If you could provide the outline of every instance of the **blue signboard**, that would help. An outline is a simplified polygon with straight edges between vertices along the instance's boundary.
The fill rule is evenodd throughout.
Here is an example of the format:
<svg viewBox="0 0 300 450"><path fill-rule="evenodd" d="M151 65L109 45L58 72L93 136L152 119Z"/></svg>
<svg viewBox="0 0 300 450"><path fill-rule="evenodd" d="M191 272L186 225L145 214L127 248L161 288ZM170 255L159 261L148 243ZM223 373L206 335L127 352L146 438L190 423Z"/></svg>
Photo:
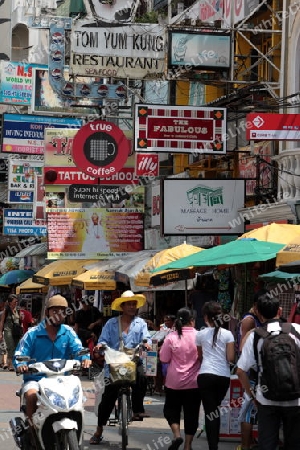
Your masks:
<svg viewBox="0 0 300 450"><path fill-rule="evenodd" d="M33 203L34 193L33 191L11 191L11 189L8 193L8 203L18 203L22 204L27 203Z"/></svg>
<svg viewBox="0 0 300 450"><path fill-rule="evenodd" d="M3 235L25 235L46 236L47 232L47 228L46 225L37 225L36 221L33 218L33 211L24 209L4 209L4 218Z"/></svg>
<svg viewBox="0 0 300 450"><path fill-rule="evenodd" d="M3 139L2 152L6 153L39 154L44 154L44 128L80 128L82 125L82 120L73 118L62 117L41 116L14 114L4 114L2 132Z"/></svg>

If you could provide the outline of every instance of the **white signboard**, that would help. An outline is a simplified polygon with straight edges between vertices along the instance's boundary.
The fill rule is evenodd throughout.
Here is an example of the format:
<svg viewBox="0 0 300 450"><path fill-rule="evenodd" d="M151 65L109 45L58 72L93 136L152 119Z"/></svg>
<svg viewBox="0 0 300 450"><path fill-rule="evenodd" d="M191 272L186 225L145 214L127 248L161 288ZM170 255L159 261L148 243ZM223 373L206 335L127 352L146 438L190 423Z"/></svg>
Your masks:
<svg viewBox="0 0 300 450"><path fill-rule="evenodd" d="M226 234L239 234L244 232L244 219L238 212L239 209L244 207L245 199L245 180L237 179L224 180L174 179L166 179L163 183L163 234L168 235L203 235Z"/></svg>
<svg viewBox="0 0 300 450"><path fill-rule="evenodd" d="M71 55L71 60L70 65L73 72L77 75L136 79L157 77L162 76L164 70L165 48L165 41L164 28L158 24L123 24L109 28L107 27L85 27L82 21L78 21L72 28Z"/></svg>

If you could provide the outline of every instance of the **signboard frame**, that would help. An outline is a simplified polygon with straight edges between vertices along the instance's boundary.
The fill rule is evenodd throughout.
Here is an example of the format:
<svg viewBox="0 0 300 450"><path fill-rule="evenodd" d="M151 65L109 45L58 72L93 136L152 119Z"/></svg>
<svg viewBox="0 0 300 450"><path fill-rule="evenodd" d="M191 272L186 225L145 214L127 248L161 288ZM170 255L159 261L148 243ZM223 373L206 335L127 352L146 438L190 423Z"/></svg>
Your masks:
<svg viewBox="0 0 300 450"><path fill-rule="evenodd" d="M162 234L167 235L234 235L243 234L245 230L245 223L244 218L237 211L245 206L245 179L207 179L203 180L195 179L174 179L168 178L162 181ZM171 203L173 208L168 207Z"/></svg>

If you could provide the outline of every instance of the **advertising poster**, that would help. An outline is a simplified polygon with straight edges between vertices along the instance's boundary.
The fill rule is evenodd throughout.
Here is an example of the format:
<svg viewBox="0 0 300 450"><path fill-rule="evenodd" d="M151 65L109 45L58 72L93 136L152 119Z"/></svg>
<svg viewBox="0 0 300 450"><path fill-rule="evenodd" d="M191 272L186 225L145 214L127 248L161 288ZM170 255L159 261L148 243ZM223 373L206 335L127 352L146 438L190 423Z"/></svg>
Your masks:
<svg viewBox="0 0 300 450"><path fill-rule="evenodd" d="M47 210L48 234L48 259L67 259L74 257L81 259L94 259L101 258L105 259L109 256L120 256L132 252L143 250L143 214L131 212L125 209L121 212L111 212L103 208L61 209L56 209L52 208Z"/></svg>
<svg viewBox="0 0 300 450"><path fill-rule="evenodd" d="M45 128L80 128L82 123L81 119L36 116L21 114L4 114L3 119L2 136L3 134L2 147L2 152L8 153L37 154L44 155L44 132Z"/></svg>

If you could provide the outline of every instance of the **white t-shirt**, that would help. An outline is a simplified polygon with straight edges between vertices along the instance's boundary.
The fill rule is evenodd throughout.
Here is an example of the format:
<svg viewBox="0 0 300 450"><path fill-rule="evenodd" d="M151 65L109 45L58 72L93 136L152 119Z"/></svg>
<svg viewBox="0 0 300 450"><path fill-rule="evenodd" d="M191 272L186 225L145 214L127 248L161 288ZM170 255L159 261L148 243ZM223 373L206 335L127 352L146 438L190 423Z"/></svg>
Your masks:
<svg viewBox="0 0 300 450"><path fill-rule="evenodd" d="M213 327L208 327L198 332L196 336L196 345L202 347L202 352L203 356L199 374L207 373L226 377L230 377L230 366L227 360L226 351L226 347L227 343L234 342L234 336L230 331L223 328L219 329L215 345L212 345L215 328Z"/></svg>
<svg viewBox="0 0 300 450"><path fill-rule="evenodd" d="M251 367L256 366L256 362L254 352L254 331L248 337L245 342L242 351L242 353L237 363L237 367L241 369L246 373ZM300 406L300 399L293 400L287 401L274 401L266 399L263 395L263 391L260 387L259 379L256 391L256 398L259 403L263 405L293 406ZM271 331L275 332L280 330L279 322L272 322L267 324L267 331ZM263 342L262 337L258 342L257 348L259 353L261 349ZM294 323L293 326L300 335L300 325ZM300 343L295 337L295 341L299 343L300 347ZM260 365L260 372L262 372L262 369Z"/></svg>

